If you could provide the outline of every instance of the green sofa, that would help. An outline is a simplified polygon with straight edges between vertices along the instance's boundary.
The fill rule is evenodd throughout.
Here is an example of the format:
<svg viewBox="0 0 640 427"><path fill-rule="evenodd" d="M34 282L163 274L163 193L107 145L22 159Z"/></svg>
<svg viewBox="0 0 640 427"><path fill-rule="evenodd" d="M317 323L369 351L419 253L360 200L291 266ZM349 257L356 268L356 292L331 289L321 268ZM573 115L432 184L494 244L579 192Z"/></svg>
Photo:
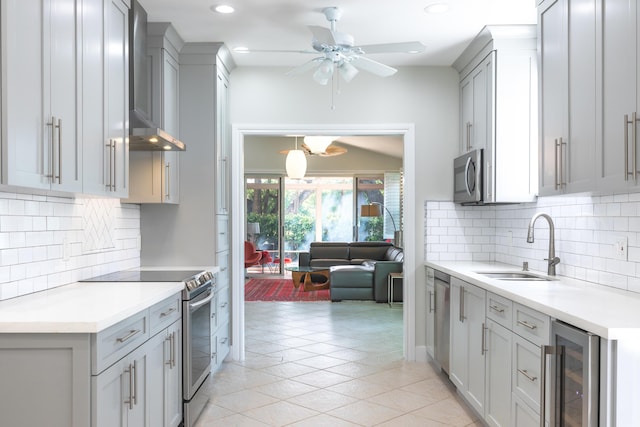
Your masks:
<svg viewBox="0 0 640 427"><path fill-rule="evenodd" d="M311 242L309 252L300 253L299 260L299 266L318 267L328 267L330 271L330 293L332 301L351 300L374 300L378 302L388 302L387 283L389 272L402 272L403 266L403 251L387 242ZM402 301L402 286L398 283L394 288L394 301Z"/></svg>

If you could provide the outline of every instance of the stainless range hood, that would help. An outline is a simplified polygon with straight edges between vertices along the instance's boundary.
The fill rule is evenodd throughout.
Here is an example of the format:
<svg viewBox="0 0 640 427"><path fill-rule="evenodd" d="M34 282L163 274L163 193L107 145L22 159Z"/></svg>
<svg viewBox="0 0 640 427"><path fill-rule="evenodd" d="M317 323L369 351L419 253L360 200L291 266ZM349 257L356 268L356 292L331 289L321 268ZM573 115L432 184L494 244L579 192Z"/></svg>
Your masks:
<svg viewBox="0 0 640 427"><path fill-rule="evenodd" d="M183 142L163 130L150 118L149 107L151 97L148 91L151 86L149 82L150 73L148 69L146 49L147 23L147 13L137 0L133 0L129 14L129 32L130 36L129 47L130 56L129 67L130 96L129 100L131 109L129 119L130 132L129 145L129 151L185 151L186 147Z"/></svg>

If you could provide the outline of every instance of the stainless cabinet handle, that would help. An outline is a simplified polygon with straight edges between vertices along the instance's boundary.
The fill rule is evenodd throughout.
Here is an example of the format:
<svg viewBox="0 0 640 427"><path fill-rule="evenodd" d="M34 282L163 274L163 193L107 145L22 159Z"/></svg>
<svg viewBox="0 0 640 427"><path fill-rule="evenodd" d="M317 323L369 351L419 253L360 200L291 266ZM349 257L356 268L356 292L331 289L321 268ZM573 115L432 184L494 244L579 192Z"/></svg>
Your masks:
<svg viewBox="0 0 640 427"><path fill-rule="evenodd" d="M528 323L529 322L518 320L517 323L518 324L523 326L531 330L533 330L537 329L537 325L533 325Z"/></svg>
<svg viewBox="0 0 640 427"><path fill-rule="evenodd" d="M126 335L123 337L117 338L116 342L117 341L119 343L123 343L125 342L140 332L142 331L139 329L135 329L137 330L130 330L130 332Z"/></svg>
<svg viewBox="0 0 640 427"><path fill-rule="evenodd" d="M460 296L459 311L460 309L459 317L459 321L463 324L465 319L464 312L464 297L465 291L463 287L461 285L460 290Z"/></svg>
<svg viewBox="0 0 640 427"><path fill-rule="evenodd" d="M58 184L62 184L62 179L61 181L62 175L62 120L58 119L57 123L55 126L58 131L57 150L58 162L58 174L53 177L55 182L56 178L58 180ZM52 172L53 174L53 169Z"/></svg>
<svg viewBox="0 0 640 427"><path fill-rule="evenodd" d="M527 370L519 369L517 371L527 378L529 380L534 383L537 379L537 377L530 375Z"/></svg>
<svg viewBox="0 0 640 427"><path fill-rule="evenodd" d="M434 304L432 304L433 299L435 292L433 292L429 291L429 313L434 312Z"/></svg>
<svg viewBox="0 0 640 427"><path fill-rule="evenodd" d="M486 323L482 323L481 328L481 355L484 356L487 351L486 346L486 332L488 328L485 324Z"/></svg>
<svg viewBox="0 0 640 427"><path fill-rule="evenodd" d="M228 341L228 337L226 337L220 340L221 345L222 344L224 344Z"/></svg>
<svg viewBox="0 0 640 427"><path fill-rule="evenodd" d="M176 368L176 353L177 343L176 345L177 337L177 332L175 331L173 332L172 333L172 353L171 357L172 363L172 368Z"/></svg>
<svg viewBox="0 0 640 427"><path fill-rule="evenodd" d="M129 405L129 409L131 410L133 409L134 401L133 391L134 387L134 380L133 378L134 374L133 367L130 363L128 369L125 370L126 373L129 373L129 396L128 400L126 400L123 402Z"/></svg>
<svg viewBox="0 0 640 427"><path fill-rule="evenodd" d="M564 351L562 346L553 346L543 345L541 348L541 364L540 403L540 427L546 427L545 419L546 415L546 375L547 377L546 368L547 355L554 355L562 357ZM559 425L556 421L556 410L554 402L551 402L550 426L555 426ZM552 377L551 392L552 401L555 394L555 389L558 385Z"/></svg>
<svg viewBox="0 0 640 427"><path fill-rule="evenodd" d="M466 150L469 151L470 151L472 146L471 143L471 132L472 124L471 122L467 122L466 125L466 141L467 139Z"/></svg>
<svg viewBox="0 0 640 427"><path fill-rule="evenodd" d="M637 113L633 111L632 116L632 159L633 175L634 183L637 183L637 125Z"/></svg>
<svg viewBox="0 0 640 427"><path fill-rule="evenodd" d="M491 162L487 161L486 170L486 178L485 182L487 183L486 187L487 191L487 197L488 201L492 201L492 177L493 179L492 172L491 173L492 166Z"/></svg>
<svg viewBox="0 0 640 427"><path fill-rule="evenodd" d="M168 199L170 198L170 162L167 162L165 166L165 188L166 192L165 194L165 198Z"/></svg>
<svg viewBox="0 0 640 427"><path fill-rule="evenodd" d="M54 156L55 148L55 136L56 120L55 116L51 116L51 122L48 122L47 125L51 130L50 147L49 168L49 174L45 175L46 177L50 179L52 183L55 182L55 160Z"/></svg>
<svg viewBox="0 0 640 427"><path fill-rule="evenodd" d="M558 138L554 139L554 177L555 175L554 184L554 190L558 190L559 186L558 179L558 149L559 145L558 142Z"/></svg>
<svg viewBox="0 0 640 427"><path fill-rule="evenodd" d="M168 342L169 344L169 356L167 361L165 361L165 364L170 366L169 367L171 368L172 362L173 344L172 340L173 341L172 335L170 335L165 338L165 342Z"/></svg>
<svg viewBox="0 0 640 427"><path fill-rule="evenodd" d="M497 306L490 306L489 309L494 311L498 313L504 313L506 309L500 308Z"/></svg>
<svg viewBox="0 0 640 427"><path fill-rule="evenodd" d="M628 127L632 122L629 121L629 115L625 113L624 118L624 133L623 131L624 137L624 180L628 182L629 170L628 164L629 160L629 152L628 145L629 147L628 132Z"/></svg>
<svg viewBox="0 0 640 427"><path fill-rule="evenodd" d="M137 361L134 360L133 367L132 365L133 372L132 377L133 375L133 395L132 399L134 405L137 405L137 382L138 384L137 377Z"/></svg>
<svg viewBox="0 0 640 427"><path fill-rule="evenodd" d="M117 146L115 138L112 142L113 146L113 178L112 187L114 192L117 191Z"/></svg>
<svg viewBox="0 0 640 427"><path fill-rule="evenodd" d="M175 307L173 307L168 310L160 314L160 317L165 317L174 312L177 310Z"/></svg>

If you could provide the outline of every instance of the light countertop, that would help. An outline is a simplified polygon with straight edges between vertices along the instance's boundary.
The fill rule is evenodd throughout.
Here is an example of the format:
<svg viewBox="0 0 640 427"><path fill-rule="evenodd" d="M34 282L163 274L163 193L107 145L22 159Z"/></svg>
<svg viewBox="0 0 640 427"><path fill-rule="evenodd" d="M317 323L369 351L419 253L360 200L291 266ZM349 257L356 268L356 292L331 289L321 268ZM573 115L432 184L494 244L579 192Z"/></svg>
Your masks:
<svg viewBox="0 0 640 427"><path fill-rule="evenodd" d="M0 333L97 333L183 290L184 286L183 282L78 282L8 300L0 301ZM145 270L192 270L205 269L214 273L219 271L219 267L210 267L202 268L190 266L186 267L140 267Z"/></svg>
<svg viewBox="0 0 640 427"><path fill-rule="evenodd" d="M640 335L640 294L605 287L583 281L562 276L556 276L553 281L512 281L489 278L477 273L483 271L522 271L518 267L497 263L479 262L427 261L425 265L517 302L581 329L588 331L607 339L637 339ZM534 271L530 273L546 276L546 274Z"/></svg>

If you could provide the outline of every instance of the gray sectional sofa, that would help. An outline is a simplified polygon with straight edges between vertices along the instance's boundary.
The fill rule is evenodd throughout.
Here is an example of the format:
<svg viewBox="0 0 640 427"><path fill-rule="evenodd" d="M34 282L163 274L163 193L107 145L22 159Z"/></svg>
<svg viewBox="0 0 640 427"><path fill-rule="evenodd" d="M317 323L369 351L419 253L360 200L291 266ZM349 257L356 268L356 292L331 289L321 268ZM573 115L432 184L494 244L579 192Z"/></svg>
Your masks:
<svg viewBox="0 0 640 427"><path fill-rule="evenodd" d="M309 251L300 253L299 266L322 267L330 267L330 293L332 301L351 300L374 300L378 302L388 302L387 285L388 274L392 272L402 272L403 266L403 251L386 242L312 242ZM402 301L402 288L399 284L394 287L394 301Z"/></svg>

